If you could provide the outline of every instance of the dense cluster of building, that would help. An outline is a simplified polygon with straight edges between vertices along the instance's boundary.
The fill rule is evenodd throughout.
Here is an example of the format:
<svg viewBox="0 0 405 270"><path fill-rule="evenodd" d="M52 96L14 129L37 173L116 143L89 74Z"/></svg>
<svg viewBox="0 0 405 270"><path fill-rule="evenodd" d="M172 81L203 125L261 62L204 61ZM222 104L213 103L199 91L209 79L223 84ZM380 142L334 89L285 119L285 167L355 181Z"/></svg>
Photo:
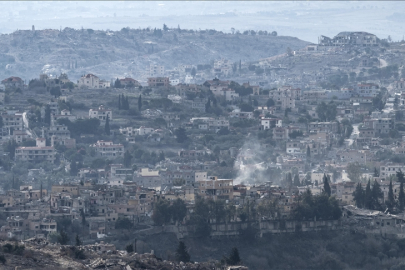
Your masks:
<svg viewBox="0 0 405 270"><path fill-rule="evenodd" d="M154 63L147 70L150 76L144 85L130 77L107 81L92 74L83 75L76 83L71 82L66 74L52 76L44 74L26 84L21 78L11 77L1 81L0 100L10 99L18 105L19 99L10 94L22 90L31 100L29 105L19 110L5 106L1 114L2 119L0 140L11 163L27 167L27 180L21 186L14 183L0 195L0 214L7 219L0 232L9 237L30 237L34 235L46 235L57 230L57 220L63 218L88 224L88 232L91 238L102 238L114 231L116 220L126 218L135 224L150 219L158 201L164 199L170 203L181 198L187 205L187 215L181 223L187 223L197 199L220 201L236 207L233 222L242 222L241 211L248 205L263 205L269 202L274 202L277 214L262 214L262 219L291 218L303 194L309 190L315 195L324 193L324 181L328 181L332 194L342 206L355 204L354 192L359 181L365 188L369 179L378 182L383 194L382 203L388 200L390 185L397 200L400 192L400 183L396 181L397 172L405 171L405 133L404 116L405 93L403 80L393 76L385 80L348 81L341 87L321 86L329 69L308 72L290 80L282 64L275 66L278 60L261 59L255 68L272 69L271 75L253 76L253 81L236 82L240 77L231 79L243 66L254 70L251 63L233 63L225 58L215 61L209 75L215 78L196 84L203 74L201 66L182 65L172 71ZM342 32L332 39L322 36L318 44L281 56L287 59L317 53L318 49L332 55L346 46L374 47L379 45L379 41L374 35L362 32ZM110 99L120 102L125 93L131 97L133 111L125 112ZM78 132L78 124L97 120L96 133ZM34 92L43 89L48 97L42 103L34 100ZM64 174L64 179L57 179L43 188L41 184L57 173ZM348 69L363 73L364 62L360 60ZM85 109L72 109L71 104L81 101L91 104ZM274 87L266 87L262 80L264 76ZM48 164L51 169L45 171L37 164ZM12 169L3 168L1 172L7 175ZM234 138L243 138L244 144ZM99 99L98 92L106 95Z"/></svg>

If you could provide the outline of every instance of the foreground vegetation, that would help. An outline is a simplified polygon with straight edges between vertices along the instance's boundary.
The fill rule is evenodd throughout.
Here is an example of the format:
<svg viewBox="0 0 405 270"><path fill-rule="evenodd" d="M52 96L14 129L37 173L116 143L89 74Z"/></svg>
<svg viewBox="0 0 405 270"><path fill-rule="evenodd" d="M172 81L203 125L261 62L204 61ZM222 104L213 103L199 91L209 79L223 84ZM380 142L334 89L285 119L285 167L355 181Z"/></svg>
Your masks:
<svg viewBox="0 0 405 270"><path fill-rule="evenodd" d="M266 235L262 238L242 237L238 239L227 239L223 238L214 240L210 239L204 240L194 238L184 240L192 261L202 261L212 259L220 260L222 256L227 255L232 247L236 247L239 251L240 258L244 265L248 266L250 270L277 269L316 269L323 270L357 269L378 270L382 269L393 270L405 269L405 240L388 239L381 236L368 235L348 230L342 231L314 232L294 234ZM176 239L170 235L161 234L145 240L150 247L154 249L159 256L164 258L170 252L175 255Z"/></svg>

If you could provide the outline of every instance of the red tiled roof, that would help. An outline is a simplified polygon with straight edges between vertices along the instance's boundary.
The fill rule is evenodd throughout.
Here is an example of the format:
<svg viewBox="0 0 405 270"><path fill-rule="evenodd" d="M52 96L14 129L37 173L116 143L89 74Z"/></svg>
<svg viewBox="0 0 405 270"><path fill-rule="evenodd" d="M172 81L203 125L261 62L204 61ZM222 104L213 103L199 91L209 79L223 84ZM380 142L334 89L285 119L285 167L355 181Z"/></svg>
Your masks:
<svg viewBox="0 0 405 270"><path fill-rule="evenodd" d="M9 82L22 82L22 79L18 77L12 77L14 76L10 77L6 79L3 80L2 83Z"/></svg>

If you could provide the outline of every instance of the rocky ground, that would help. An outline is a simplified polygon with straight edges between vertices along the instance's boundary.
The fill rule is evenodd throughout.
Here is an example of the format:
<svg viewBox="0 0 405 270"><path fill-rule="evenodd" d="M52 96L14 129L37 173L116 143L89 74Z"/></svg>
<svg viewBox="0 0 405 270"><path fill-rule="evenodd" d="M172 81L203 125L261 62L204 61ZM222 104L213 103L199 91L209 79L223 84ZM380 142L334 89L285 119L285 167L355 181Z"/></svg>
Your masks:
<svg viewBox="0 0 405 270"><path fill-rule="evenodd" d="M80 247L70 246L63 246L56 244L51 244L44 240L31 239L23 242L5 241L0 241L0 261L5 257L5 262L0 263L0 269L9 270L40 270L71 269L107 269L118 270L157 269L161 270L194 269L204 270L213 269L223 269L218 261L214 261L198 263L179 263L163 260L150 253L141 254L133 253L128 253L125 251L119 251L107 250L106 252L94 251L92 246L85 245ZM24 249L15 249L16 246L24 246ZM246 267L232 268L237 269L246 270ZM8 243L13 248L7 248Z"/></svg>

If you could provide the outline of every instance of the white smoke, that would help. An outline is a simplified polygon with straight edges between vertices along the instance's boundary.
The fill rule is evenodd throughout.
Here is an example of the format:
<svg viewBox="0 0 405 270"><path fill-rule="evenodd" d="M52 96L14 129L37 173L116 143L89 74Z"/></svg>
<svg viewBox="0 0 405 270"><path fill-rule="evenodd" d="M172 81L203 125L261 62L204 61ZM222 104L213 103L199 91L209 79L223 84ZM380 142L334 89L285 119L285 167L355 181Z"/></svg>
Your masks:
<svg viewBox="0 0 405 270"><path fill-rule="evenodd" d="M237 176L234 180L234 185L242 184L254 184L263 183L270 180L265 177L264 173L267 168L267 162L263 158L265 153L265 149L261 146L257 140L258 139L250 138L244 144L240 150L235 161L234 165L234 169L238 171Z"/></svg>

